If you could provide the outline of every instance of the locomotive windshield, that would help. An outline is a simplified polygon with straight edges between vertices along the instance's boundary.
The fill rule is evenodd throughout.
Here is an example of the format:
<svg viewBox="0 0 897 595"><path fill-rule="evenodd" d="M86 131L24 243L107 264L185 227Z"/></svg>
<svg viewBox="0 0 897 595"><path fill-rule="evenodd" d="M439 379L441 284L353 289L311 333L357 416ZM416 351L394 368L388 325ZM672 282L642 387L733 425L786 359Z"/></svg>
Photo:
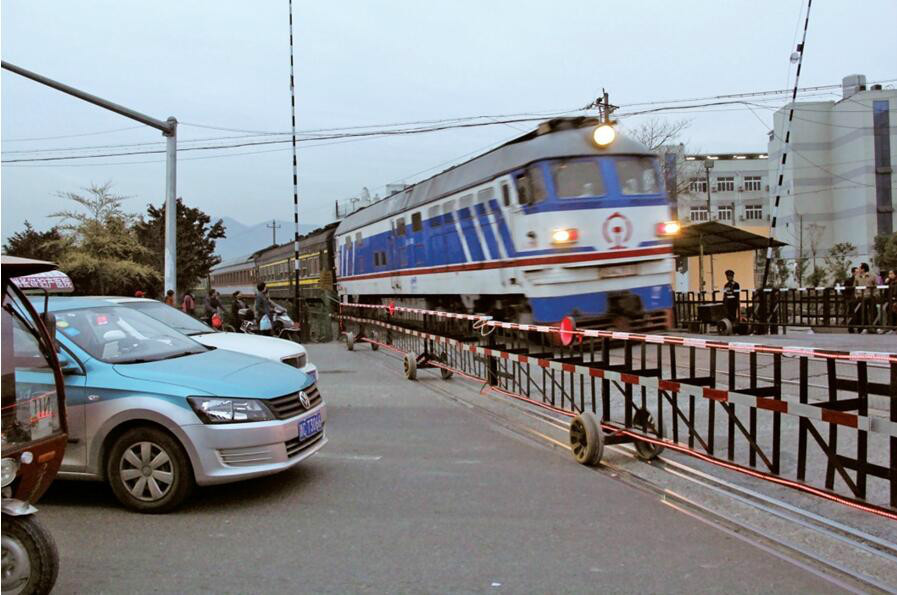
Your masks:
<svg viewBox="0 0 897 595"><path fill-rule="evenodd" d="M570 198L600 196L606 194L603 179L598 161L593 159L587 160L562 160L552 163L551 167L556 195L560 198Z"/></svg>
<svg viewBox="0 0 897 595"><path fill-rule="evenodd" d="M658 194L661 190L660 180L655 166L656 158L644 156L628 156L615 158L615 165L621 191L625 195Z"/></svg>

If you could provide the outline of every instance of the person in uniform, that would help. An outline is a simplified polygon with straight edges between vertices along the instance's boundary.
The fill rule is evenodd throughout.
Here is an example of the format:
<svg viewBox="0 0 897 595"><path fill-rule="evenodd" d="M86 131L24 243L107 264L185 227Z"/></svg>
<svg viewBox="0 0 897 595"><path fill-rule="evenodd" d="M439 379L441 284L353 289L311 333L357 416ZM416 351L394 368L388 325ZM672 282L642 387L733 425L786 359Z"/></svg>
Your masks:
<svg viewBox="0 0 897 595"><path fill-rule="evenodd" d="M726 308L727 318L731 321L733 325L738 324L739 320L740 290L740 286L738 282L734 280L734 270L726 270L725 274L727 281L723 288L723 302Z"/></svg>

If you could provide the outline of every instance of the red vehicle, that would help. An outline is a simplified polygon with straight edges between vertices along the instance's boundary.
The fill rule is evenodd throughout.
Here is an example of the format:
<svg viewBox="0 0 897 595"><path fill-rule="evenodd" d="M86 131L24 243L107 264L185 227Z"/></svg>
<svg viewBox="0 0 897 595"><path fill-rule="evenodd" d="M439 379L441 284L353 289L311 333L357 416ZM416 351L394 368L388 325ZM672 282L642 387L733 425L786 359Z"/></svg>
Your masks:
<svg viewBox="0 0 897 595"><path fill-rule="evenodd" d="M62 462L67 440L63 379L55 348L55 317L45 309L40 315L23 294L22 289L71 291L71 281L63 273L55 272L56 265L47 262L2 256L2 265L2 399L2 593L49 593L55 584L59 560L54 539L35 515L37 511L34 505L51 484ZM48 370L52 372L53 384L47 385Z"/></svg>

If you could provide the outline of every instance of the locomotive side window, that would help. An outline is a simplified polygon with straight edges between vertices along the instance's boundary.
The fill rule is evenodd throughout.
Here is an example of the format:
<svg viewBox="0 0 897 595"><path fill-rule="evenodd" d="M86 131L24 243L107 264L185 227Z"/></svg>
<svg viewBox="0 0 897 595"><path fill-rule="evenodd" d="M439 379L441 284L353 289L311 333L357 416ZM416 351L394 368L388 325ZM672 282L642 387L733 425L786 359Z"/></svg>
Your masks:
<svg viewBox="0 0 897 595"><path fill-rule="evenodd" d="M400 218L395 221L395 234L398 236L404 236L406 232L406 226L404 218Z"/></svg>
<svg viewBox="0 0 897 595"><path fill-rule="evenodd" d="M416 212L412 214L411 219L412 231L417 232L421 231L423 227L422 224L422 218L420 212Z"/></svg>
<svg viewBox="0 0 897 595"><path fill-rule="evenodd" d="M520 205L533 204L543 201L547 195L545 184L541 168L537 165L532 165L527 168L525 173L521 174L516 177L516 181L518 196L518 202Z"/></svg>
<svg viewBox="0 0 897 595"><path fill-rule="evenodd" d="M506 183L502 183L501 186L502 192L503 204L506 208L510 206L510 191L509 187Z"/></svg>
<svg viewBox="0 0 897 595"><path fill-rule="evenodd" d="M626 195L655 194L660 192L660 185L653 157L622 157L615 160L616 171L622 193Z"/></svg>
<svg viewBox="0 0 897 595"><path fill-rule="evenodd" d="M560 198L571 198L601 196L606 193L598 161L592 160L562 160L552 164L552 174L556 195Z"/></svg>

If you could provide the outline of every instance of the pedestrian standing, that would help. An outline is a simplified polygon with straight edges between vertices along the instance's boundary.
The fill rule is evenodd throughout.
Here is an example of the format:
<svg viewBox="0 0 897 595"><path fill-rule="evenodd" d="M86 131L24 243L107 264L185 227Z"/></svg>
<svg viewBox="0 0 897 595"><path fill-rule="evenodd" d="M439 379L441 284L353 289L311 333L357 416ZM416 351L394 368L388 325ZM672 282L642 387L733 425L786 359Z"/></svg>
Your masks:
<svg viewBox="0 0 897 595"><path fill-rule="evenodd" d="M862 324L868 327L875 323L875 306L876 284L874 276L870 274L868 264L864 262L860 264L856 280L856 288L860 302L860 319ZM866 333L873 333L871 328L867 328Z"/></svg>
<svg viewBox="0 0 897 595"><path fill-rule="evenodd" d="M164 299L164 303L172 307L176 307L174 290L168 289Z"/></svg>
<svg viewBox="0 0 897 595"><path fill-rule="evenodd" d="M725 306L727 314L727 318L735 325L739 323L740 297L740 284L734 278L734 270L726 270L725 274L727 281L723 288L723 302Z"/></svg>
<svg viewBox="0 0 897 595"><path fill-rule="evenodd" d="M195 316L195 299L193 295L191 290L187 290L184 295L182 301L181 307L183 312L191 316Z"/></svg>
<svg viewBox="0 0 897 595"><path fill-rule="evenodd" d="M847 326L848 333L853 334L857 330L853 327L857 322L857 308L856 291L855 287L856 283L856 278L859 270L858 267L852 267L849 277L845 280L844 284L845 288L844 295L846 307L846 313L845 317Z"/></svg>
<svg viewBox="0 0 897 595"><path fill-rule="evenodd" d="M897 334L897 270L890 269L885 280L887 288L885 291L884 305L887 315L888 324L891 328L889 332Z"/></svg>

